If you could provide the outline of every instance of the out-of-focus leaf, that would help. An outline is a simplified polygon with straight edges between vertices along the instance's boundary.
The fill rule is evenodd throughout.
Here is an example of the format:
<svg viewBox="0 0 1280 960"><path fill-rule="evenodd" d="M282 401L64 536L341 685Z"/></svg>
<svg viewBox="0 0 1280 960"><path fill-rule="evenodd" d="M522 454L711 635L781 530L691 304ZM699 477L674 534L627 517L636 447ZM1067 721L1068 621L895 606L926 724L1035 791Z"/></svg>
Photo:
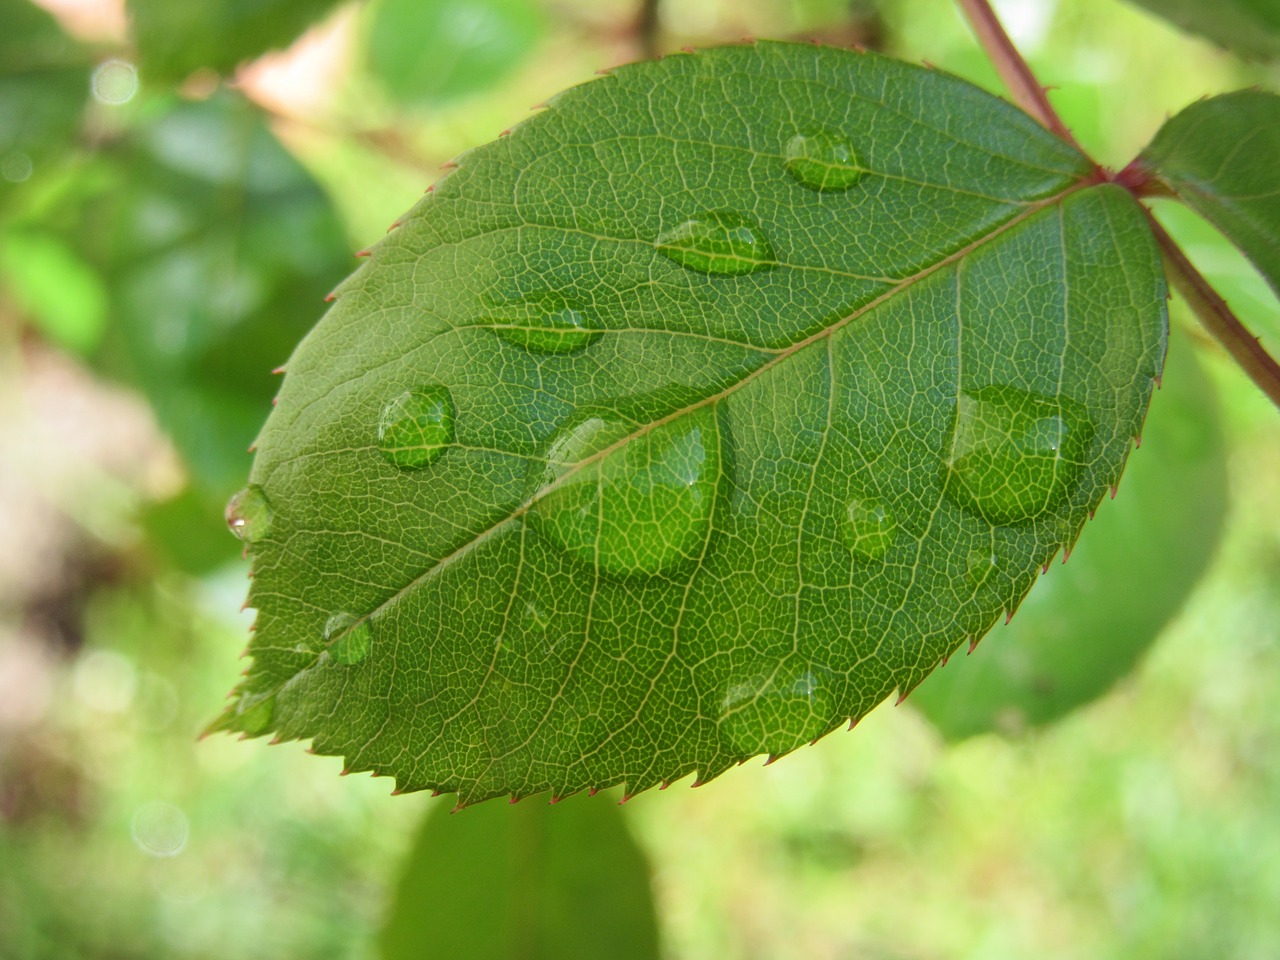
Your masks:
<svg viewBox="0 0 1280 960"><path fill-rule="evenodd" d="M13 299L25 317L52 342L74 353L88 355L98 344L104 331L107 309L107 297L102 278L71 246L55 236L28 230L13 230L0 234L0 278L3 282L3 292Z"/></svg>
<svg viewBox="0 0 1280 960"><path fill-rule="evenodd" d="M525 803L514 809L490 804L452 817L441 811L429 815L410 854L380 941L383 960L428 960L439 957L499 960L652 960L658 956L657 932L647 861L629 833L616 803L579 801L559 806Z"/></svg>
<svg viewBox="0 0 1280 960"><path fill-rule="evenodd" d="M1180 606L1209 563L1222 527L1227 497L1226 459L1212 386L1195 357L1190 343L1177 343L1169 358L1161 391L1154 397L1140 448L1131 458L1116 500L1103 503L1065 566L1055 566L1030 594L1009 626L996 628L969 657L958 656L924 682L911 699L948 738L956 739L991 730L1011 731L1051 721L1103 694L1116 680L1128 673Z"/></svg>
<svg viewBox="0 0 1280 960"><path fill-rule="evenodd" d="M129 0L128 9L142 67L148 80L176 81L200 68L208 68L227 74L240 63L272 50L287 46L309 26L333 9L342 0Z"/></svg>
<svg viewBox="0 0 1280 960"><path fill-rule="evenodd" d="M1198 34L1247 57L1269 59L1280 57L1280 5L1274 0L1131 0L1137 4L1167 19L1187 31Z"/></svg>
<svg viewBox="0 0 1280 960"><path fill-rule="evenodd" d="M368 68L397 100L415 105L438 102L490 88L518 65L540 36L544 24L540 9L530 0L382 0L374 11L368 39Z"/></svg>
<svg viewBox="0 0 1280 960"><path fill-rule="evenodd" d="M1255 90L1244 90L1196 102L1166 122L1140 157L1140 163L1162 179L1178 197L1221 230L1252 261L1276 291L1280 292L1280 149L1280 96Z"/></svg>
<svg viewBox="0 0 1280 960"><path fill-rule="evenodd" d="M320 293L334 285L350 264L347 242L333 208L323 192L266 128L257 110L239 97L225 94L204 102L181 104L135 132L106 158L115 172L103 193L83 207L74 235L109 283L110 323L100 356L108 369L140 385L203 487L223 500L237 484L251 442L277 384L270 371L282 362L320 310Z"/></svg>
<svg viewBox="0 0 1280 960"><path fill-rule="evenodd" d="M456 790L465 803L502 793L570 792L624 781L632 792L692 773L709 779L755 753L784 754L913 687L958 645L983 633L1030 589L1040 566L1071 543L1120 471L1164 357L1166 286L1141 207L1119 186L1095 183L1090 162L1013 107L951 76L869 54L798 44L758 43L633 65L563 94L504 138L469 152L337 292L336 304L291 357L279 404L265 428L239 516L254 555L252 669L219 727L313 738L314 749L397 777L402 787ZM990 576L972 563L996 555Z"/></svg>
<svg viewBox="0 0 1280 960"><path fill-rule="evenodd" d="M173 498L148 505L141 514L140 521L152 545L158 549L163 558L184 571L198 575L208 573L233 560L240 551L235 541L227 535L222 519L224 504L215 496L203 495L201 490L190 487Z"/></svg>
<svg viewBox="0 0 1280 960"><path fill-rule="evenodd" d="M50 15L25 0L0 0L0 209L17 187L27 182L75 136L89 95L89 55L64 32Z"/></svg>

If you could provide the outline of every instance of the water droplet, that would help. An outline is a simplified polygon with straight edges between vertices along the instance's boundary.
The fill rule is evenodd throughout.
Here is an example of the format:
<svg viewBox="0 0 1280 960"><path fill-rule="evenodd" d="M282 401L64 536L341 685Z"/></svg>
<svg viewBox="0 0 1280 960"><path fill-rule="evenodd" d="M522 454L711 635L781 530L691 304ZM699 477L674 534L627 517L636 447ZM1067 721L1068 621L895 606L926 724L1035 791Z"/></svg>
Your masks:
<svg viewBox="0 0 1280 960"><path fill-rule="evenodd" d="M659 252L683 266L709 274L728 275L741 275L776 267L776 253L756 222L732 211L710 211L688 220L658 236L654 243Z"/></svg>
<svg viewBox="0 0 1280 960"><path fill-rule="evenodd" d="M794 136L787 144L785 150L785 170L801 184L815 190L844 190L854 185L861 179L863 171L858 162L857 154L851 142L844 136L830 131L820 130Z"/></svg>
<svg viewBox="0 0 1280 960"><path fill-rule="evenodd" d="M615 575L655 574L701 554L711 530L723 466L720 429L715 409L703 406L644 432L634 421L606 413L587 413L573 418L552 439L545 462L531 475L534 487L546 491L535 502L529 517L535 528L575 558ZM625 439L621 446L581 467L577 465Z"/></svg>
<svg viewBox="0 0 1280 960"><path fill-rule="evenodd" d="M1010 524L1032 519L1062 502L1079 479L1095 429L1080 404L1065 398L1050 398L1007 386L995 385L959 394L953 428L945 491L958 504L997 524Z"/></svg>
<svg viewBox="0 0 1280 960"><path fill-rule="evenodd" d="M735 753L745 756L786 753L820 736L831 722L826 669L812 665L794 666L775 664L761 665L729 683L721 705L719 724L721 733Z"/></svg>
<svg viewBox="0 0 1280 960"><path fill-rule="evenodd" d="M416 469L424 467L436 460L454 440L455 409L448 388L441 385L428 385L402 394L388 403L382 411L378 426L378 444L383 457L389 462L403 469Z"/></svg>
<svg viewBox="0 0 1280 960"><path fill-rule="evenodd" d="M237 713L236 728L248 735L255 736L264 733L269 729L274 718L276 700L274 695L260 696L256 698L244 694L237 703Z"/></svg>
<svg viewBox="0 0 1280 960"><path fill-rule="evenodd" d="M986 582L995 570L997 565L997 558L991 550L975 550L970 551L966 559L966 574L971 582L976 586Z"/></svg>
<svg viewBox="0 0 1280 960"><path fill-rule="evenodd" d="M256 543L270 536L273 520L273 511L262 488L255 484L251 484L234 495L228 503L225 512L225 518L230 531L238 538L250 544Z"/></svg>
<svg viewBox="0 0 1280 960"><path fill-rule="evenodd" d="M334 662L344 665L355 664L365 659L370 650L372 637L368 619L359 619L347 612L338 612L329 617L324 628L324 639L327 645L329 654Z"/></svg>
<svg viewBox="0 0 1280 960"><path fill-rule="evenodd" d="M540 294L495 307L487 319L495 325L495 332L504 340L534 352L556 354L570 353L588 346L600 337L602 329L598 322L587 312L572 305L556 294Z"/></svg>
<svg viewBox="0 0 1280 960"><path fill-rule="evenodd" d="M842 526L842 534L846 544L855 555L864 560L877 561L883 559L896 535L896 519L880 500L872 498L852 500L848 505Z"/></svg>

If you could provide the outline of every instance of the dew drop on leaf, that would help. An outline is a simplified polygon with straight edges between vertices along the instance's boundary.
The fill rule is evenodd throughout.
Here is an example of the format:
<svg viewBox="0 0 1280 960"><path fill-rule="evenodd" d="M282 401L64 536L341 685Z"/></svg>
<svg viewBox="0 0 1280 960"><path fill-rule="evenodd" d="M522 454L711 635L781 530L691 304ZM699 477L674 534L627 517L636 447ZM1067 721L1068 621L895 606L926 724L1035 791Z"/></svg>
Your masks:
<svg viewBox="0 0 1280 960"><path fill-rule="evenodd" d="M253 544L270 536L273 520L273 511L262 488L255 484L251 484L235 494L229 501L225 510L225 518L231 533L244 542Z"/></svg>
<svg viewBox="0 0 1280 960"><path fill-rule="evenodd" d="M787 144L785 150L785 169L798 183L815 190L844 190L856 184L863 174L853 145L845 136L825 130L795 135Z"/></svg>
<svg viewBox="0 0 1280 960"><path fill-rule="evenodd" d="M378 446L383 456L388 462L405 469L416 469L424 467L436 460L448 445L454 441L455 408L448 388L441 385L429 385L402 394L385 405L380 417L378 427Z"/></svg>
<svg viewBox="0 0 1280 960"><path fill-rule="evenodd" d="M531 475L535 502L528 516L535 529L576 559L614 575L655 574L702 555L710 536L723 468L721 434L715 409L701 407L641 433L631 421L607 414L589 414L573 417L552 439L544 463L539 463ZM616 444L621 445L589 463L578 465Z"/></svg>
<svg viewBox="0 0 1280 960"><path fill-rule="evenodd" d="M997 567L997 556L989 550L971 550L966 559L966 574L970 582L976 586L986 582Z"/></svg>
<svg viewBox="0 0 1280 960"><path fill-rule="evenodd" d="M371 631L368 620L360 620L349 613L339 612L329 617L324 627L324 638L330 656L335 663L346 665L358 663L368 655L371 644Z"/></svg>
<svg viewBox="0 0 1280 960"><path fill-rule="evenodd" d="M274 718L275 704L275 698L273 694L265 697L254 699L246 697L242 699L238 707L238 729L251 736L260 734L269 729Z"/></svg>
<svg viewBox="0 0 1280 960"><path fill-rule="evenodd" d="M954 502L996 524L1011 524L1032 519L1060 503L1078 481L1095 428L1080 405L1064 397L1055 399L1003 385L995 385L960 394L953 424L945 492Z"/></svg>
<svg viewBox="0 0 1280 960"><path fill-rule="evenodd" d="M872 498L850 500L842 525L842 534L846 544L856 557L871 561L882 560L893 542L897 528L895 518L882 501Z"/></svg>
<svg viewBox="0 0 1280 960"><path fill-rule="evenodd" d="M774 250L757 223L745 216L731 211L711 211L699 215L659 234L655 241L657 250L675 262L703 273L722 275L743 275L777 266Z"/></svg>
<svg viewBox="0 0 1280 960"><path fill-rule="evenodd" d="M816 738L826 730L831 721L826 669L814 666L789 667L785 664L772 667L760 664L757 669L739 675L728 684L721 706L719 725L720 732L734 753L743 756L786 753Z"/></svg>
<svg viewBox="0 0 1280 960"><path fill-rule="evenodd" d="M567 302L561 297L553 293L533 296L496 307L487 319L494 324L494 330L502 339L533 352L553 354L567 354L589 346L601 336L602 328L590 313Z"/></svg>

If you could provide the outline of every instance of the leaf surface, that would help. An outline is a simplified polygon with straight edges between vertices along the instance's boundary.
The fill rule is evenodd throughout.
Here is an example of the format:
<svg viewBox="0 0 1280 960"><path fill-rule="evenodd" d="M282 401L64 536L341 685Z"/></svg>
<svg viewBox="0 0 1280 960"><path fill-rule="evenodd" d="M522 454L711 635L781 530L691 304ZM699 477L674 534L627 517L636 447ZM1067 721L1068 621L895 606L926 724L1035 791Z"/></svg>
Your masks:
<svg viewBox="0 0 1280 960"><path fill-rule="evenodd" d="M383 960L409 960L437 956L498 960L517 957L533 960L651 960L659 955L656 919L645 856L631 837L617 804L575 802L559 806L525 803L513 810L492 804L451 817L442 810L429 814L407 858L391 909L379 938Z"/></svg>
<svg viewBox="0 0 1280 960"><path fill-rule="evenodd" d="M1245 57L1271 60L1280 56L1280 5L1270 0L1133 0L1131 1L1161 16L1187 31L1198 34Z"/></svg>
<svg viewBox="0 0 1280 960"><path fill-rule="evenodd" d="M1165 286L1139 206L1119 187L1090 185L1088 162L1012 107L952 77L868 54L763 42L635 65L568 92L503 139L467 154L338 291L336 304L292 356L277 408L265 427L241 513L253 550L254 664L217 728L312 738L317 751L344 754L351 768L393 773L402 787L456 790L464 803L499 794L565 793L624 781L630 793L697 771L703 781L755 753L783 754L919 683L941 658L1013 608L1119 474L1163 357ZM974 580L973 557L996 555L996 574Z"/></svg>
<svg viewBox="0 0 1280 960"><path fill-rule="evenodd" d="M958 656L924 682L911 699L949 739L957 739L992 730L1014 731L1052 721L1099 696L1131 670L1180 607L1209 564L1222 528L1227 503L1226 455L1212 386L1188 343L1176 343L1144 427L1142 447L1131 457L1115 502L1104 501L1066 565L1054 567L1030 595L1010 624L996 627L969 657Z"/></svg>
<svg viewBox="0 0 1280 960"><path fill-rule="evenodd" d="M1280 96L1253 90L1244 90L1196 102L1166 122L1140 157L1141 162L1164 181L1181 200L1213 224L1251 260L1276 291L1280 292L1280 172L1275 161L1280 152Z"/></svg>

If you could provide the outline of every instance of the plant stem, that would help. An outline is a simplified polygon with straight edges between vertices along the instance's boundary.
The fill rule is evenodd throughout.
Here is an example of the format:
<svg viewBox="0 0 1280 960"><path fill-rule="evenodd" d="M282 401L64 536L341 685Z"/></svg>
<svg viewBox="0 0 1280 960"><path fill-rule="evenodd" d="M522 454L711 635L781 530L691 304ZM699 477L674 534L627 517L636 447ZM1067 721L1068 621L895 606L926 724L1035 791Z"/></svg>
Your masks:
<svg viewBox="0 0 1280 960"><path fill-rule="evenodd" d="M1079 145L1050 103L1044 89L1040 84L1000 23L988 0L956 0L1015 103L1051 131L1078 149Z"/></svg>
<svg viewBox="0 0 1280 960"><path fill-rule="evenodd" d="M658 56L659 4L660 0L640 0L634 28L640 53L644 59L653 59Z"/></svg>
<svg viewBox="0 0 1280 960"><path fill-rule="evenodd" d="M1195 268L1173 239L1148 210L1147 217L1164 259L1167 273L1172 285L1191 308L1206 330L1223 346L1249 377L1276 405L1280 408L1280 365L1244 326L1221 297Z"/></svg>

